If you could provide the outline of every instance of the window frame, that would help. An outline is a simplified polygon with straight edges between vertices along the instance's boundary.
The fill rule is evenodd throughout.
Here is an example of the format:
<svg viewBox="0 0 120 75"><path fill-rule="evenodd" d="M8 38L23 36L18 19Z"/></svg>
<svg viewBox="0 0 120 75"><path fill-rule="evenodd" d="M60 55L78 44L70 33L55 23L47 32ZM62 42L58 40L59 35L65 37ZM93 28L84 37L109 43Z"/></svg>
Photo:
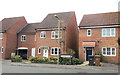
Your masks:
<svg viewBox="0 0 120 75"><path fill-rule="evenodd" d="M0 33L2 36L2 38L0 38L1 39L3 39L3 33Z"/></svg>
<svg viewBox="0 0 120 75"><path fill-rule="evenodd" d="M26 41L26 35L21 35L21 41ZM23 40L22 36L25 37L25 40Z"/></svg>
<svg viewBox="0 0 120 75"><path fill-rule="evenodd" d="M87 36L91 36L92 34L92 30L91 29L87 29ZM90 35L88 35L88 31L90 30Z"/></svg>
<svg viewBox="0 0 120 75"><path fill-rule="evenodd" d="M55 36L57 35L59 35L55 33L59 31L51 31L51 39L61 39L62 38L62 31L60 31L61 35L61 36L58 37L60 38L56 38ZM52 33L54 36L54 38L53 36L52 38Z"/></svg>
<svg viewBox="0 0 120 75"><path fill-rule="evenodd" d="M3 47L1 47L1 53L5 52L4 51Z"/></svg>
<svg viewBox="0 0 120 75"><path fill-rule="evenodd" d="M102 28L102 33L102 37L111 37L115 37L116 35L116 28ZM108 34L107 29L110 29L109 35L110 34L109 36L107 34L107 32ZM113 31L114 35L112 35L112 34L112 29L114 29L114 33ZM103 33L104 30L105 32L106 33ZM105 34L104 36L103 34L104 34Z"/></svg>
<svg viewBox="0 0 120 75"><path fill-rule="evenodd" d="M38 50L38 54L41 54L41 48L39 46ZM40 48L40 53L39 51Z"/></svg>
<svg viewBox="0 0 120 75"><path fill-rule="evenodd" d="M51 48L50 54L52 55L60 55L58 54L62 52L60 52L61 50L61 48L59 47L52 47ZM56 48L57 48L57 54L55 54L55 49ZM53 52L54 50L53 54L52 53L52 49L54 49ZM60 49L60 51L58 50Z"/></svg>
<svg viewBox="0 0 120 75"><path fill-rule="evenodd" d="M46 32L45 31L41 31L43 32L40 32L40 38L46 38ZM41 37L41 36L44 32L45 36L45 37Z"/></svg>
<svg viewBox="0 0 120 75"><path fill-rule="evenodd" d="M102 55L105 56L116 56L116 48L114 47L106 47L102 47ZM107 55L107 52L107 48L110 48L110 55ZM115 50L115 55L112 54L112 49L114 48ZM105 48L106 50L106 54L103 54L103 48Z"/></svg>

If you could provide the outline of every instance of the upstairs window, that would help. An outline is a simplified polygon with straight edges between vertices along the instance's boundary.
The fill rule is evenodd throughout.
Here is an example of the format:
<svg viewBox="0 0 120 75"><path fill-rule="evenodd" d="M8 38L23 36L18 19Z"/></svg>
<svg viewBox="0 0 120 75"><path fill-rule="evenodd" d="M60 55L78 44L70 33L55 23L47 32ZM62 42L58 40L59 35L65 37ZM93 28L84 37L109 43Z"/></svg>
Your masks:
<svg viewBox="0 0 120 75"><path fill-rule="evenodd" d="M59 38L62 38L62 32L60 31L59 35L58 33L58 31L52 31L51 34L51 39L58 39L58 36L60 37Z"/></svg>
<svg viewBox="0 0 120 75"><path fill-rule="evenodd" d="M26 41L26 35L21 35L21 41Z"/></svg>
<svg viewBox="0 0 120 75"><path fill-rule="evenodd" d="M87 36L91 36L91 29L87 29Z"/></svg>
<svg viewBox="0 0 120 75"><path fill-rule="evenodd" d="M46 36L46 35L45 31L42 31L40 35L40 38L45 38Z"/></svg>
<svg viewBox="0 0 120 75"><path fill-rule="evenodd" d="M3 39L3 33L0 33L0 39Z"/></svg>
<svg viewBox="0 0 120 75"><path fill-rule="evenodd" d="M102 29L102 37L115 37L115 28L105 28L107 29Z"/></svg>

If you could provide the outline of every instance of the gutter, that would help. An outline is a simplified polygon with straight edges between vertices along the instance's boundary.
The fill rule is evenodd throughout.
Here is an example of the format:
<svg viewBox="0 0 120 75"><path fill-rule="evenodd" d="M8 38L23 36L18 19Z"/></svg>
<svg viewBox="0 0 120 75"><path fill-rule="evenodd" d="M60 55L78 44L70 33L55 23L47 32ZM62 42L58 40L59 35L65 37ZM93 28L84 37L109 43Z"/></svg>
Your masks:
<svg viewBox="0 0 120 75"><path fill-rule="evenodd" d="M59 28L56 28L52 27L54 28L51 27L49 28L36 28L35 30L39 31L40 30L55 30ZM65 26L64 28L60 28L61 30L65 30L66 28Z"/></svg>
<svg viewBox="0 0 120 75"><path fill-rule="evenodd" d="M101 28L114 27L120 27L120 25L95 25L93 26L79 26L79 28Z"/></svg>

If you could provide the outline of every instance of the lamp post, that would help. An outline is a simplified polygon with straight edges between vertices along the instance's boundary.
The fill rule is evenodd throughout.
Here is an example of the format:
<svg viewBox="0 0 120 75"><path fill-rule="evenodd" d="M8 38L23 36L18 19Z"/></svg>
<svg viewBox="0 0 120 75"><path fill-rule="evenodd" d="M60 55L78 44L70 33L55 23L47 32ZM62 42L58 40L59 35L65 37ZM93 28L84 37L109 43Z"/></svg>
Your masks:
<svg viewBox="0 0 120 75"><path fill-rule="evenodd" d="M57 15L54 15L56 19L57 18L58 19L58 48L60 46L60 18ZM57 64L59 64L59 54L58 54L58 63ZM61 53L61 49L60 49L60 53ZM59 53L59 52L58 52Z"/></svg>

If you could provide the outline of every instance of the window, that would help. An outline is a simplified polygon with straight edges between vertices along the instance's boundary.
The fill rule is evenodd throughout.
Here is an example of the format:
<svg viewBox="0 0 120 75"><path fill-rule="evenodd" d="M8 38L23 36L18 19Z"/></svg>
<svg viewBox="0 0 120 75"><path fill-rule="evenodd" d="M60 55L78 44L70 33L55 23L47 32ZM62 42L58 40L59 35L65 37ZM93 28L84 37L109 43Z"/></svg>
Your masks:
<svg viewBox="0 0 120 75"><path fill-rule="evenodd" d="M57 55L61 53L61 49L57 47L52 47L51 50L51 55Z"/></svg>
<svg viewBox="0 0 120 75"><path fill-rule="evenodd" d="M87 36L91 36L91 29L87 29Z"/></svg>
<svg viewBox="0 0 120 75"><path fill-rule="evenodd" d="M1 47L1 53L3 53L3 47Z"/></svg>
<svg viewBox="0 0 120 75"><path fill-rule="evenodd" d="M38 50L38 54L41 54L41 50L39 46Z"/></svg>
<svg viewBox="0 0 120 75"><path fill-rule="evenodd" d="M114 37L115 35L115 28L105 28L107 29L102 29L102 37Z"/></svg>
<svg viewBox="0 0 120 75"><path fill-rule="evenodd" d="M45 38L46 37L45 32L46 31L42 31L40 37L41 38Z"/></svg>
<svg viewBox="0 0 120 75"><path fill-rule="evenodd" d="M58 31L52 31L51 34L51 39L58 39ZM60 30L60 32L59 35L60 33L59 37L62 38L62 32Z"/></svg>
<svg viewBox="0 0 120 75"><path fill-rule="evenodd" d="M3 33L0 33L0 39L3 39Z"/></svg>
<svg viewBox="0 0 120 75"><path fill-rule="evenodd" d="M103 56L116 56L116 48L112 47L104 47L103 46L102 51Z"/></svg>
<svg viewBox="0 0 120 75"><path fill-rule="evenodd" d="M26 35L22 35L21 37L21 41L26 41Z"/></svg>

